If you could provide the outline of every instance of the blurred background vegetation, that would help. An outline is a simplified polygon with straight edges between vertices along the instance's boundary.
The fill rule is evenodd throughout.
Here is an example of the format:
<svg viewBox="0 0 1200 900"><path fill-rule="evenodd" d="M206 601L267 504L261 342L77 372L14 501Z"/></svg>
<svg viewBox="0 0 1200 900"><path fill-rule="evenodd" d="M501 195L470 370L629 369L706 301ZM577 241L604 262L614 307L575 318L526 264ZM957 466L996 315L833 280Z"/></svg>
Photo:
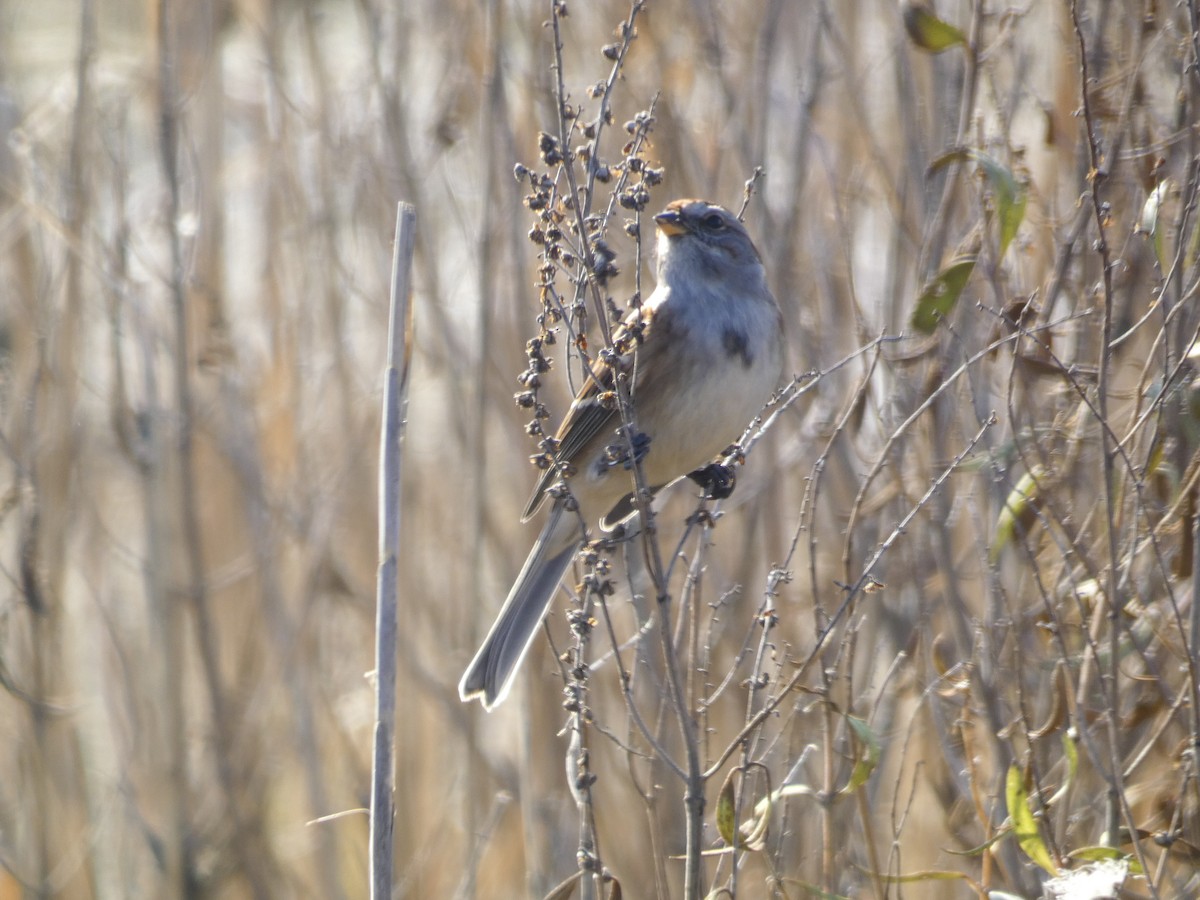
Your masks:
<svg viewBox="0 0 1200 900"><path fill-rule="evenodd" d="M538 158L538 132L558 129L549 3L530 0L253 0L186 2L15 0L0 9L0 897L365 897L379 413L395 203L417 206L415 362L404 461L395 897L539 897L577 869L581 814L569 787L560 666L540 637L513 697L493 715L459 703L455 683L519 567L534 532L516 522L533 477L524 413L511 402L538 312L538 249L514 163L556 174ZM649 0L610 97L615 123L596 153L619 163L625 122L656 104L644 160L665 170L645 211L697 195L737 208L755 168L764 169L746 213L789 327L791 398L753 449L714 529L691 529L675 572L702 758L708 766L705 847L729 847L714 813L730 770L734 820L768 823L766 836L705 860L707 883L746 896L962 897L997 889L1036 898L1046 880L1114 847L1128 896L1185 897L1200 891L1195 559L1200 397L1193 385L1197 310L1197 3L938 2L936 12L887 0ZM633 725L610 662L591 674L587 736L597 854L629 897L681 895L682 785L660 756L679 752L678 728L644 682L636 696L658 746ZM561 24L567 101L593 119L628 1L573 2ZM619 206L606 235L622 273L607 288L620 307L631 298L637 263ZM658 522L669 556L697 499L680 486ZM566 343L541 399L562 414ZM563 603L549 623L559 651L570 645ZM754 805L786 784L765 816Z"/></svg>

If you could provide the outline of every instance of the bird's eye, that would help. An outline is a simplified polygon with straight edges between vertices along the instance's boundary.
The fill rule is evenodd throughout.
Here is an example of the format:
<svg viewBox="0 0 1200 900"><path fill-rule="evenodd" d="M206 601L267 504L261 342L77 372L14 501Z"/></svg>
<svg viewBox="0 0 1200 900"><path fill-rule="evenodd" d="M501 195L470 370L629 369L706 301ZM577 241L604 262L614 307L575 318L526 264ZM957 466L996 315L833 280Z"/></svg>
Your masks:
<svg viewBox="0 0 1200 900"><path fill-rule="evenodd" d="M725 221L718 213L711 213L702 220L702 224L709 230L714 231L721 231L725 226Z"/></svg>

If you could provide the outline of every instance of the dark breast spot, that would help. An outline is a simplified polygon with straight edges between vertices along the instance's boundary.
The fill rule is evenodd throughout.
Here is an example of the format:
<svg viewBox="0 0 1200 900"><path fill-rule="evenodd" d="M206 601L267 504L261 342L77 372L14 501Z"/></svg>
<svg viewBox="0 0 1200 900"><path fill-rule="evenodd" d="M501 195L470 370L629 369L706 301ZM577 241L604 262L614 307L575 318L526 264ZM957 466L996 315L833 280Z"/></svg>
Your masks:
<svg viewBox="0 0 1200 900"><path fill-rule="evenodd" d="M740 357L742 363L745 368L749 368L753 361L753 355L750 350L747 337L744 332L732 327L726 327L722 334L722 340L723 346L728 355Z"/></svg>

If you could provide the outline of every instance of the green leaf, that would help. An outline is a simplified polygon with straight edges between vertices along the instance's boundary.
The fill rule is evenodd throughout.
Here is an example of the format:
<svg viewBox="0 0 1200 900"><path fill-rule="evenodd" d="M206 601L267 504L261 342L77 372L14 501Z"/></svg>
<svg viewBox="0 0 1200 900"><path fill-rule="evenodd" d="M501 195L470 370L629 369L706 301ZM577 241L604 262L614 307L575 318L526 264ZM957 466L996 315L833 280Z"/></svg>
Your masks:
<svg viewBox="0 0 1200 900"><path fill-rule="evenodd" d="M881 755L879 740L865 720L846 714L845 719L861 746L865 748L865 752L856 760L848 783L840 790L840 794L850 794L866 783L873 771L877 766Z"/></svg>
<svg viewBox="0 0 1200 900"><path fill-rule="evenodd" d="M998 258L1003 256L1022 223L1028 200L1028 186L1023 180L1019 180L1012 170L987 154L973 149L960 147L951 150L935 159L929 166L929 171L933 172L953 162L973 161L978 164L989 184L993 206L999 229L999 247Z"/></svg>
<svg viewBox="0 0 1200 900"><path fill-rule="evenodd" d="M735 829L735 795L733 781L733 771L731 771L724 783L718 796L716 811L716 822L719 834L727 845L733 846L736 838Z"/></svg>
<svg viewBox="0 0 1200 900"><path fill-rule="evenodd" d="M792 882L806 891L805 897L817 898L815 900L850 900L845 895L830 893L825 891L816 885L800 880Z"/></svg>
<svg viewBox="0 0 1200 900"><path fill-rule="evenodd" d="M1057 874L1057 869L1041 837L1037 822L1029 807L1027 794L1024 784L1024 777L1019 767L1012 765L1008 772L1006 786L1006 800L1013 831L1020 848L1025 855L1052 875Z"/></svg>
<svg viewBox="0 0 1200 900"><path fill-rule="evenodd" d="M1078 768L1078 749L1076 745L1076 739L1071 728L1063 729L1061 740L1067 765L1066 777L1057 791L1048 799L1046 804L1049 809L1066 797L1076 776ZM1056 690L1067 690L1061 683L1056 686Z"/></svg>
<svg viewBox="0 0 1200 900"><path fill-rule="evenodd" d="M994 565L1005 548L1012 540L1018 527L1027 528L1031 526L1041 501L1038 489L1040 480L1046 477L1044 469L1039 466L1026 473L1014 487L1005 500L1005 504L997 519L992 545L989 552L989 561Z"/></svg>
<svg viewBox="0 0 1200 900"><path fill-rule="evenodd" d="M887 884L906 884L933 881L966 881L977 893L981 891L980 886L968 875L964 873L946 870L924 870L899 874L883 873L877 873L854 863L856 869Z"/></svg>
<svg viewBox="0 0 1200 900"><path fill-rule="evenodd" d="M941 848L943 852L953 855L967 857L975 857L980 856L989 851L994 844L1008 835L1009 831L1006 829L1001 829L983 844L964 850L958 850L953 848L945 847Z"/></svg>
<svg viewBox="0 0 1200 900"><path fill-rule="evenodd" d="M936 54L958 45L967 46L966 38L960 30L940 19L925 5L913 2L903 4L902 15L905 28L910 38L918 48Z"/></svg>
<svg viewBox="0 0 1200 900"><path fill-rule="evenodd" d="M1073 782L1078 770L1078 750L1075 737L1071 729L1066 729L1062 735L1062 741L1065 755L1068 763L1066 784Z"/></svg>
<svg viewBox="0 0 1200 900"><path fill-rule="evenodd" d="M1067 855L1072 860L1095 861L1107 859L1125 860L1129 867L1129 875L1141 875L1144 871L1136 858L1115 848L1106 846L1087 846L1072 851Z"/></svg>
<svg viewBox="0 0 1200 900"><path fill-rule="evenodd" d="M1019 182L1010 170L985 154L975 152L974 157L983 169L992 189L993 203L999 225L999 257L1003 257L1004 253L1016 234L1023 219L1027 202L1027 187Z"/></svg>
<svg viewBox="0 0 1200 900"><path fill-rule="evenodd" d="M975 266L978 257L972 255L957 258L937 274L923 289L917 299L911 321L912 327L926 334L932 334L940 320L948 315L964 289Z"/></svg>
<svg viewBox="0 0 1200 900"><path fill-rule="evenodd" d="M880 872L880 877L883 882L892 884L913 883L928 881L971 880L965 873L943 870L925 870L917 872L895 875Z"/></svg>

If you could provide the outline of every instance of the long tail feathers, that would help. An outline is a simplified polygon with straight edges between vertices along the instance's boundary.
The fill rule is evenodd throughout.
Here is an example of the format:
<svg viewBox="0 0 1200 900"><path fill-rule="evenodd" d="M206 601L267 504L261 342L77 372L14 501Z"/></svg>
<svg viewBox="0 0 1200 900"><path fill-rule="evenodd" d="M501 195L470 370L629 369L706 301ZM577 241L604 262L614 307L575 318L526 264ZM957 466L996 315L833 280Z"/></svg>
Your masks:
<svg viewBox="0 0 1200 900"><path fill-rule="evenodd" d="M529 648L559 584L579 545L571 513L556 505L531 551L490 631L459 683L459 693L463 702L478 697L486 709L491 710L506 697L516 673Z"/></svg>

